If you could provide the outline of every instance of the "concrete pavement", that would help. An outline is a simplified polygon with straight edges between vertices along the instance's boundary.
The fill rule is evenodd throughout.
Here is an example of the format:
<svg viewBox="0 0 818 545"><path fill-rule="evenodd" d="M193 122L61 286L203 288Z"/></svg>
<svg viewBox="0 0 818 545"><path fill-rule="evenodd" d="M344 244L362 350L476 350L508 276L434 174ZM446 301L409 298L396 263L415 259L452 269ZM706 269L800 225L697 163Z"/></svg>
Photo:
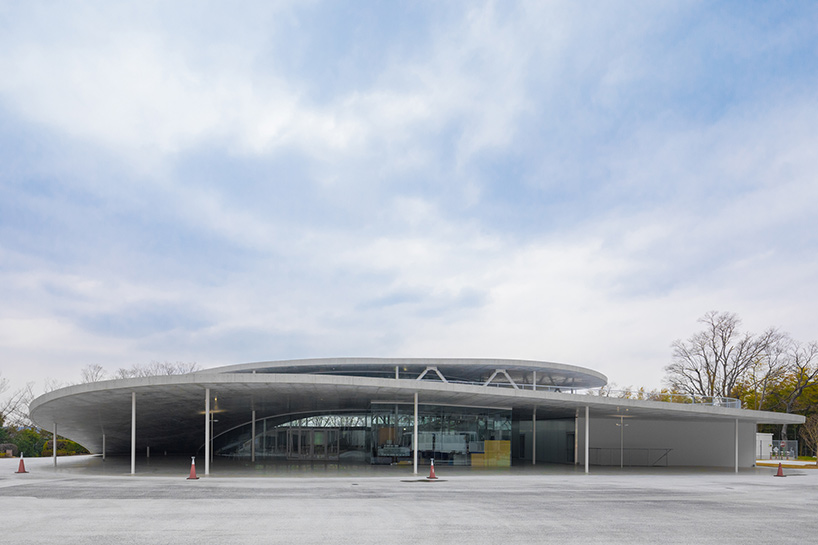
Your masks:
<svg viewBox="0 0 818 545"><path fill-rule="evenodd" d="M480 544L553 543L688 543L692 544L763 543L813 539L818 526L818 471L787 470L788 478L775 478L773 468L745 470L738 474L723 470L679 470L666 468L630 470L592 468L592 474L575 473L565 466L546 466L501 472L484 472L437 466L438 482L414 478L410 468L336 468L318 477L308 471L261 475L236 471L188 481L183 467L130 476L118 470L118 462L112 461L108 475L88 468L86 462L61 460L56 472L46 459L27 460L31 474L15 475L17 460L0 460L0 528L5 541L35 543L205 543L223 541L234 543L342 543L368 544L449 543Z"/></svg>

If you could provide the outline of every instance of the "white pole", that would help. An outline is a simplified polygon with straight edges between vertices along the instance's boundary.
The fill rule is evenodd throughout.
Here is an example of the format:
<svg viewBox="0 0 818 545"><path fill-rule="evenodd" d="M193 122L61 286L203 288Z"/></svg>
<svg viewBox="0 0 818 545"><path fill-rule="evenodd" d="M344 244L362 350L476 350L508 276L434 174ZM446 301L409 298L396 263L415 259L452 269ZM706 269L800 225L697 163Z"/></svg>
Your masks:
<svg viewBox="0 0 818 545"><path fill-rule="evenodd" d="M739 467L739 423L738 419L735 419L735 472L738 473Z"/></svg>
<svg viewBox="0 0 818 545"><path fill-rule="evenodd" d="M132 400L131 443L131 475L135 474L136 446L136 397L135 392L132 392Z"/></svg>
<svg viewBox="0 0 818 545"><path fill-rule="evenodd" d="M537 440L536 429L536 406L533 410L532 423L533 432L532 451L532 465L536 465L536 444Z"/></svg>
<svg viewBox="0 0 818 545"><path fill-rule="evenodd" d="M575 465L579 465L578 454L578 447L579 431L578 426L579 412L578 408L575 413L574 442L573 449L573 453L575 461Z"/></svg>
<svg viewBox="0 0 818 545"><path fill-rule="evenodd" d="M624 420L622 416L620 416L620 468L623 468L624 462Z"/></svg>
<svg viewBox="0 0 818 545"><path fill-rule="evenodd" d="M53 464L56 469L57 465L57 424L55 421L53 424L53 435L52 452Z"/></svg>
<svg viewBox="0 0 818 545"><path fill-rule="evenodd" d="M533 371L532 382L532 390L536 391L537 383L537 376L536 371Z"/></svg>
<svg viewBox="0 0 818 545"><path fill-rule="evenodd" d="M418 394L416 391L414 394L414 411L413 434L413 445L414 457L413 455L414 472L415 476L418 472Z"/></svg>
<svg viewBox="0 0 818 545"><path fill-rule="evenodd" d="M256 449L255 445L256 435L256 411L252 410L251 438L251 461L255 463L256 455Z"/></svg>
<svg viewBox="0 0 818 545"><path fill-rule="evenodd" d="M103 432L102 439L102 460L105 461L106 457L106 436Z"/></svg>
<svg viewBox="0 0 818 545"><path fill-rule="evenodd" d="M204 453L205 467L205 475L209 475L210 463L210 388L206 388L205 391L206 395L205 406L205 417L204 421L205 425L205 443L204 441L205 449Z"/></svg>
<svg viewBox="0 0 818 545"><path fill-rule="evenodd" d="M584 458L585 465L585 473L588 474L589 472L589 416L589 406L586 406L585 409L585 460Z"/></svg>

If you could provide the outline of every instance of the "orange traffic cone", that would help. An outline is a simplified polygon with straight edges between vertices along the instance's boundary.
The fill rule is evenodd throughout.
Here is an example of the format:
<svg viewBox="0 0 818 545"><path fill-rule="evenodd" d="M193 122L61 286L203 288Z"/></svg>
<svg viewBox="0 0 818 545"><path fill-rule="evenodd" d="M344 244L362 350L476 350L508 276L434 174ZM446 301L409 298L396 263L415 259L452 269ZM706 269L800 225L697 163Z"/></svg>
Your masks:
<svg viewBox="0 0 818 545"><path fill-rule="evenodd" d="M776 475L773 476L778 477L784 477L787 475L784 475L783 470L782 463L779 463L778 470Z"/></svg>
<svg viewBox="0 0 818 545"><path fill-rule="evenodd" d="M21 456L18 469L15 473L18 474L25 473L29 473L25 468L24 461L22 453Z"/></svg>
<svg viewBox="0 0 818 545"><path fill-rule="evenodd" d="M431 459L430 475L429 475L428 479L437 479L434 468L434 459Z"/></svg>
<svg viewBox="0 0 818 545"><path fill-rule="evenodd" d="M190 474L187 480L194 480L199 479L196 474L195 463L195 457L192 457L191 464Z"/></svg>

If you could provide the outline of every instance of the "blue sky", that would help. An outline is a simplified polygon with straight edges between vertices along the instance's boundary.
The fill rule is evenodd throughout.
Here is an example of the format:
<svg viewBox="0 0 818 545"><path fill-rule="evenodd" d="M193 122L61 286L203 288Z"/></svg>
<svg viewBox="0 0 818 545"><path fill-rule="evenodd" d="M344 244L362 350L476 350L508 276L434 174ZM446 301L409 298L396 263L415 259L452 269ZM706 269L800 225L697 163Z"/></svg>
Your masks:
<svg viewBox="0 0 818 545"><path fill-rule="evenodd" d="M673 340L697 331L696 319L711 309L737 312L750 332L776 325L801 340L814 340L818 297L818 181L818 6L804 2L278 2L215 3L0 2L0 339L0 371L14 383L77 382L84 366L98 363L109 370L152 361L195 361L205 367L251 361L318 356L502 357L558 361L599 369L619 386L659 387Z"/></svg>

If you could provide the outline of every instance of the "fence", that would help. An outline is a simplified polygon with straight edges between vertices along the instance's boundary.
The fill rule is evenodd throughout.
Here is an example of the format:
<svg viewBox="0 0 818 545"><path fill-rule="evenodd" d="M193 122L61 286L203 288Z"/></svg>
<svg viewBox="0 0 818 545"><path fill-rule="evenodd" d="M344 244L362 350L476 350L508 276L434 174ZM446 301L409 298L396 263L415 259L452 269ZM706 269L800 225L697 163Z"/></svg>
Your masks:
<svg viewBox="0 0 818 545"><path fill-rule="evenodd" d="M796 459L798 455L798 440L773 440L772 442L772 447L770 457L770 459Z"/></svg>

